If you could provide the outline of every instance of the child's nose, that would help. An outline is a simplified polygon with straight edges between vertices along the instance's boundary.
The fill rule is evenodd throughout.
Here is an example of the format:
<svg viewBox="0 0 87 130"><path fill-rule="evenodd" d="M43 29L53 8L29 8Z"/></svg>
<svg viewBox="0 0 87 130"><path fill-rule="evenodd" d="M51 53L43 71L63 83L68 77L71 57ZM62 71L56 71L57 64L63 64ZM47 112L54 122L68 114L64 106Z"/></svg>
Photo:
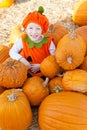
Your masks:
<svg viewBox="0 0 87 130"><path fill-rule="evenodd" d="M34 35L36 33L36 29L33 29L32 32Z"/></svg>

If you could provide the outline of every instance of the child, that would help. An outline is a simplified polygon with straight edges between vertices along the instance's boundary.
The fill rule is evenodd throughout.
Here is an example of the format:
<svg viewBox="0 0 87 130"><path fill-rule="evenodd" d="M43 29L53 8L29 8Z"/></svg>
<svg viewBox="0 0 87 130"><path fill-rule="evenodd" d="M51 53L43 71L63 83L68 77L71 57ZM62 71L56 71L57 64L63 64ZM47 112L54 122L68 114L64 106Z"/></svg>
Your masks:
<svg viewBox="0 0 87 130"><path fill-rule="evenodd" d="M49 26L49 22L46 16L42 14L44 11L43 7L41 5L38 10L38 11L31 12L27 15L23 21L22 26L23 24L24 30L25 28L26 35L21 38L14 44L9 53L10 57L14 59L18 60L24 64L26 65L29 70L29 73L31 70L31 73L36 74L40 71L40 64L43 60L45 58L49 55L54 55L55 51L55 46L53 42L51 37L49 37L49 38L45 36L45 34L47 31Z"/></svg>

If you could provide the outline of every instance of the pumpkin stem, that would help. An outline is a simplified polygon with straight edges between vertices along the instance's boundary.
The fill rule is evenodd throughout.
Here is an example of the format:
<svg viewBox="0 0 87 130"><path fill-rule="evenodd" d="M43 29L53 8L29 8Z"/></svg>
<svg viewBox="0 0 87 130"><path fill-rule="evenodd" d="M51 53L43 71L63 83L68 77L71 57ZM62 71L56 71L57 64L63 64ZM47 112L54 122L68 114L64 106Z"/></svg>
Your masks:
<svg viewBox="0 0 87 130"><path fill-rule="evenodd" d="M7 96L8 100L8 101L12 102L16 100L18 96L13 92Z"/></svg>
<svg viewBox="0 0 87 130"><path fill-rule="evenodd" d="M72 57L67 57L67 62L71 64L72 62Z"/></svg>
<svg viewBox="0 0 87 130"><path fill-rule="evenodd" d="M8 66L11 67L15 64L13 62L9 60L8 62Z"/></svg>
<svg viewBox="0 0 87 130"><path fill-rule="evenodd" d="M63 90L64 89L59 86L55 86L53 90L54 90L55 94L56 93L63 91Z"/></svg>
<svg viewBox="0 0 87 130"><path fill-rule="evenodd" d="M45 80L42 84L45 88L46 87L49 81L49 78L47 76Z"/></svg>
<svg viewBox="0 0 87 130"><path fill-rule="evenodd" d="M44 13L44 8L41 6L39 6L38 11L41 15L42 14Z"/></svg>

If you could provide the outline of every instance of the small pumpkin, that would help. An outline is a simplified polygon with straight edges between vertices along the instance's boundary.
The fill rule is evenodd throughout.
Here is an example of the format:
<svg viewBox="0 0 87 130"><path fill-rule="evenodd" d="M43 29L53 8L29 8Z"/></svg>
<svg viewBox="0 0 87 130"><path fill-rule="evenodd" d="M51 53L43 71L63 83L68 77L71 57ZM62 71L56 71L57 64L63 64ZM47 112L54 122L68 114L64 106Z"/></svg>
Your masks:
<svg viewBox="0 0 87 130"><path fill-rule="evenodd" d="M33 106L37 106L40 105L40 104L43 100L45 97L49 95L49 90L47 84L48 83L46 80L46 82L41 78L37 76L33 76L35 77L28 78L24 84L23 87L23 92L25 93L29 100L31 105Z"/></svg>
<svg viewBox="0 0 87 130"><path fill-rule="evenodd" d="M21 87L27 78L27 68L24 64L19 61L9 58L8 58L1 64L0 65L0 86L2 86L8 88L14 88Z"/></svg>
<svg viewBox="0 0 87 130"><path fill-rule="evenodd" d="M10 40L10 44L14 44L18 39L24 35L25 35L25 33L22 25L20 24L17 25L11 30L9 38Z"/></svg>
<svg viewBox="0 0 87 130"><path fill-rule="evenodd" d="M5 90L0 96L0 129L5 130L24 130L26 129L31 125L32 121L32 117L33 117L31 108L28 100L23 92L18 89L8 89L10 90Z"/></svg>
<svg viewBox="0 0 87 130"><path fill-rule="evenodd" d="M54 55L50 55L48 56L41 62L40 66L40 70L43 75L47 77L52 78L57 74L59 73L60 69L60 68L57 62L56 63L56 59Z"/></svg>
<svg viewBox="0 0 87 130"><path fill-rule="evenodd" d="M61 67L65 70L72 70L79 66L82 62L83 62L86 51L86 44L82 37L73 33L71 34L73 35L69 34L64 35L63 39L62 37L57 46L57 47L55 55L57 63L58 63L60 67Z"/></svg>
<svg viewBox="0 0 87 130"><path fill-rule="evenodd" d="M63 26L58 24L59 23L53 23L55 24L50 24L50 26L48 32L47 31L46 36L49 36L47 37L51 36L53 38L54 42L54 43L57 47L58 42L64 35L68 33L68 30L64 27Z"/></svg>
<svg viewBox="0 0 87 130"><path fill-rule="evenodd" d="M77 2L74 6L73 15L72 14L72 19L74 22L75 23L81 26L83 25L87 25L87 0L81 0Z"/></svg>
<svg viewBox="0 0 87 130"><path fill-rule="evenodd" d="M75 91L83 93L87 92L87 72L84 70L78 69L77 69L70 71L66 71L64 74L62 81L63 86L65 90L71 91Z"/></svg>
<svg viewBox="0 0 87 130"><path fill-rule="evenodd" d="M63 91L62 77L55 77L51 79L48 84L50 93L56 93L62 91Z"/></svg>
<svg viewBox="0 0 87 130"><path fill-rule="evenodd" d="M86 130L87 128L87 96L83 94L74 92L59 92L61 93L57 93L51 94L45 98L43 102L41 104L38 111L38 119L39 125L41 129L42 130Z"/></svg>
<svg viewBox="0 0 87 130"><path fill-rule="evenodd" d="M14 2L14 0L0 0L0 8L7 7L11 6Z"/></svg>

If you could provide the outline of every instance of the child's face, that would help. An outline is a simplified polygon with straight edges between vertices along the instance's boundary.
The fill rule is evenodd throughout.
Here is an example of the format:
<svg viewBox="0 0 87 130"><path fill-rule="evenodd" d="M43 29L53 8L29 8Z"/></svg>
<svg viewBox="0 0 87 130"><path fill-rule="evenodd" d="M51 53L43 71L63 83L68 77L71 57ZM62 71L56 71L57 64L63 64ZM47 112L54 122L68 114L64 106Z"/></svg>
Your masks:
<svg viewBox="0 0 87 130"><path fill-rule="evenodd" d="M26 31L30 39L35 42L36 41L38 41L42 34L42 29L38 24L34 23L29 23L26 29Z"/></svg>

